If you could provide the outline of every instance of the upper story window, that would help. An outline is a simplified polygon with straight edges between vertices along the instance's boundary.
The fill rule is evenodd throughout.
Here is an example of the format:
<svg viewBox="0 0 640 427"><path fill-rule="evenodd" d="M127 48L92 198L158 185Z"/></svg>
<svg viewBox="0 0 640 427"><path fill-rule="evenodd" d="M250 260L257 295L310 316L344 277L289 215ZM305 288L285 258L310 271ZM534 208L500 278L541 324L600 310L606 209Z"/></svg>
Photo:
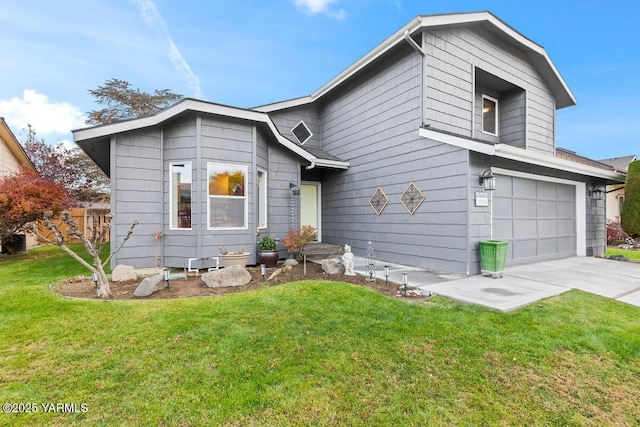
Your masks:
<svg viewBox="0 0 640 427"><path fill-rule="evenodd" d="M482 131L489 134L494 135L498 135L498 100L483 94L482 97Z"/></svg>
<svg viewBox="0 0 640 427"><path fill-rule="evenodd" d="M292 130L293 134L301 145L308 141L313 135L306 124L301 120Z"/></svg>
<svg viewBox="0 0 640 427"><path fill-rule="evenodd" d="M246 191L247 185L248 167L244 165L240 165L217 163L210 162L208 166L208 207L209 229L247 229L247 200Z"/></svg>
<svg viewBox="0 0 640 427"><path fill-rule="evenodd" d="M192 179L192 162L183 162L181 163L174 163L170 164L170 229L192 229L191 215L192 209L191 197Z"/></svg>

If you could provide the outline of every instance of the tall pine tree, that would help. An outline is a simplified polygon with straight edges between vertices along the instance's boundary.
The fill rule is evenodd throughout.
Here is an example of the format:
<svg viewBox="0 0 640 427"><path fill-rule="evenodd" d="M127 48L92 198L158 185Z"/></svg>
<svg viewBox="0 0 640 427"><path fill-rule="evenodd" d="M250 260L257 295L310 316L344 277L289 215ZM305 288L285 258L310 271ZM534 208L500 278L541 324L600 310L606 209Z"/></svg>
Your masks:
<svg viewBox="0 0 640 427"><path fill-rule="evenodd" d="M628 165L626 181L625 182L625 198L621 216L621 226L625 232L634 237L640 236L640 161L636 160Z"/></svg>

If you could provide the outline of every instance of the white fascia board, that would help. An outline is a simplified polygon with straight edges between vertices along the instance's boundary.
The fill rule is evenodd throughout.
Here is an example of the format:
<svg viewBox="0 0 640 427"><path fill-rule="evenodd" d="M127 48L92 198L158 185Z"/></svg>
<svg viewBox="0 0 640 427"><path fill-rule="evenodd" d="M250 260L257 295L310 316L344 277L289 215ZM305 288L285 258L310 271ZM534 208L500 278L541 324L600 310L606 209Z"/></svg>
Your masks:
<svg viewBox="0 0 640 427"><path fill-rule="evenodd" d="M542 154L503 144L497 144L495 147L495 155L502 158L514 160L536 165L560 170L588 176L616 181L624 182L625 175L613 170L610 171L556 157Z"/></svg>
<svg viewBox="0 0 640 427"><path fill-rule="evenodd" d="M280 144L311 163L316 162L317 158L280 134L270 117L266 113L238 108L191 99L187 99L153 116L107 125L73 131L74 141L76 142L98 138L129 131L158 125L188 110L205 113L263 123L267 125ZM345 162L335 162L339 164Z"/></svg>
<svg viewBox="0 0 640 427"><path fill-rule="evenodd" d="M350 164L350 162L339 161L324 159L318 159L313 162L314 167L325 167L335 169L343 169L345 170L349 168Z"/></svg>
<svg viewBox="0 0 640 427"><path fill-rule="evenodd" d="M420 128L417 134L421 137L451 145L472 151L490 155L495 155L495 146L491 144L487 144L450 134L439 132L424 128Z"/></svg>
<svg viewBox="0 0 640 427"><path fill-rule="evenodd" d="M312 103L315 100L311 96L307 96L299 98L273 103L252 108L253 111L262 112L267 113L286 109L303 105Z"/></svg>

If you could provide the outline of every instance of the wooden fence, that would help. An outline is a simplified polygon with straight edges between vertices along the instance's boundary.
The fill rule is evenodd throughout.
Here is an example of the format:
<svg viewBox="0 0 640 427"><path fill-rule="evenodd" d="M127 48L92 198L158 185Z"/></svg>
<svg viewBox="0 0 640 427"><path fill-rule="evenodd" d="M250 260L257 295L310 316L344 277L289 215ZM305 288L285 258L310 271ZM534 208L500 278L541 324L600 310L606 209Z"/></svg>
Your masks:
<svg viewBox="0 0 640 427"><path fill-rule="evenodd" d="M110 213L108 208L73 208L69 210L72 218L77 222L79 230L80 230L87 236L89 236L89 231L104 224L107 220L106 216ZM69 239L67 235L68 230L68 226L58 219L57 218L54 222L62 233L65 238L65 242L70 242L75 243L79 241L76 239ZM39 223L39 233L48 239L53 239L53 234L43 225ZM40 243L45 243L45 241L38 239ZM109 239L109 235L107 235L107 239Z"/></svg>

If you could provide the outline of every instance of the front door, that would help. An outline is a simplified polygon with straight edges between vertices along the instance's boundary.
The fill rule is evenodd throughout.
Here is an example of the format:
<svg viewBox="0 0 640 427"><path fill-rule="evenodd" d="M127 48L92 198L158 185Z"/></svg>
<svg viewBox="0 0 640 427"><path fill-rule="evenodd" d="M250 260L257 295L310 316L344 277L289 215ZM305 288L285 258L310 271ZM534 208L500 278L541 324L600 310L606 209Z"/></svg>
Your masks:
<svg viewBox="0 0 640 427"><path fill-rule="evenodd" d="M303 182L300 186L300 218L301 226L309 225L317 229L317 241L321 241L321 190L319 182Z"/></svg>

